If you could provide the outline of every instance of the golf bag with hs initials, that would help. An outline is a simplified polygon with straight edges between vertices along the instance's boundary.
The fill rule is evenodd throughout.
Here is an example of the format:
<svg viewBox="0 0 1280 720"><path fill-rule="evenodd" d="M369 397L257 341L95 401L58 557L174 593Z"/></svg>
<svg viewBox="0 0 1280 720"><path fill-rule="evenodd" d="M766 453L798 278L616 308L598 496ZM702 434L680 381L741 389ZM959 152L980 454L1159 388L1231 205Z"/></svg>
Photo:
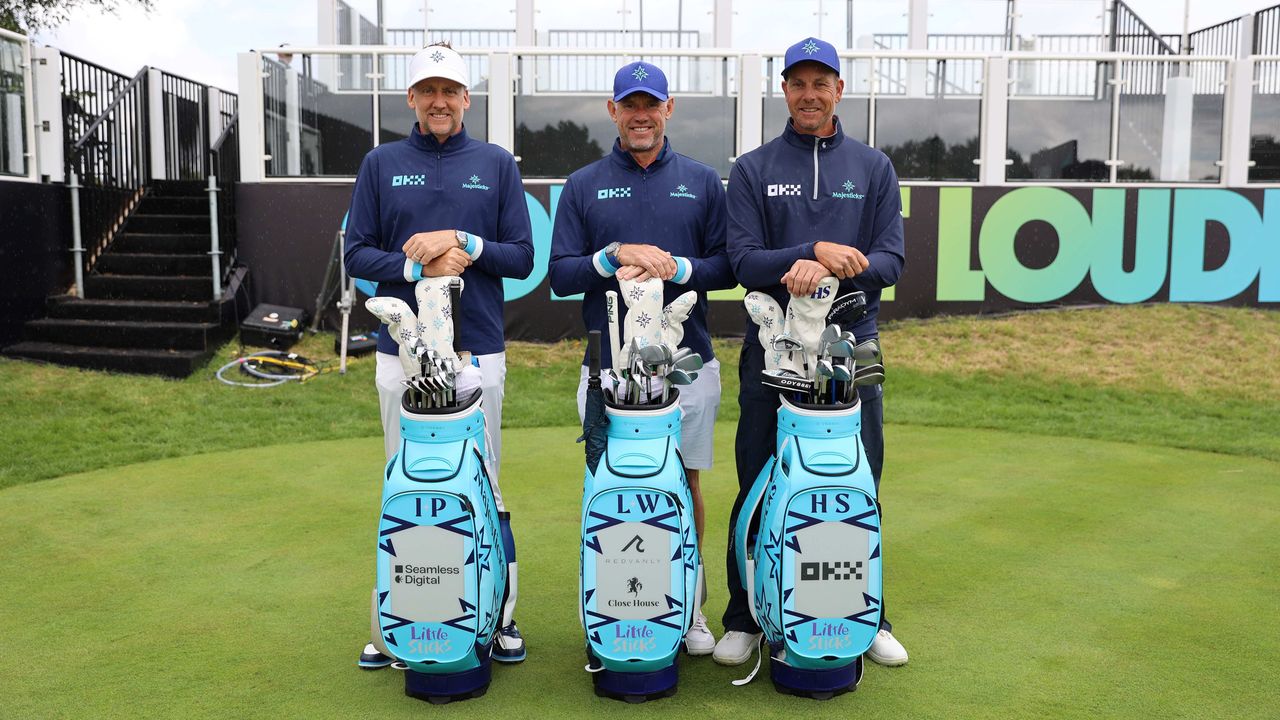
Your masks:
<svg viewBox="0 0 1280 720"><path fill-rule="evenodd" d="M681 426L677 391L673 391L664 405L626 406L607 401L601 409L605 417L594 426L605 437L594 463L589 443L583 495L580 582L580 616L586 633L588 657L596 694L635 703L675 694L678 677L676 659L699 604L701 566L690 492L678 448Z"/></svg>
<svg viewBox="0 0 1280 720"><path fill-rule="evenodd" d="M855 393L852 404L814 405L792 402L783 396L778 410L776 452L761 470L737 517L733 547L754 619L762 629L768 645L771 677L778 692L824 699L855 689L863 673L863 653L869 648L880 625L882 589L880 522L873 477L860 439L861 405Z"/></svg>
<svg viewBox="0 0 1280 720"><path fill-rule="evenodd" d="M413 409L407 400L401 404L401 449L386 466L377 548L377 579L372 622L374 642L380 652L405 664L405 694L435 703L481 696L490 683L490 652L502 610L503 595L507 580L506 539L486 468L485 416L481 407L481 392L478 388L468 397L459 398L455 407Z"/></svg>

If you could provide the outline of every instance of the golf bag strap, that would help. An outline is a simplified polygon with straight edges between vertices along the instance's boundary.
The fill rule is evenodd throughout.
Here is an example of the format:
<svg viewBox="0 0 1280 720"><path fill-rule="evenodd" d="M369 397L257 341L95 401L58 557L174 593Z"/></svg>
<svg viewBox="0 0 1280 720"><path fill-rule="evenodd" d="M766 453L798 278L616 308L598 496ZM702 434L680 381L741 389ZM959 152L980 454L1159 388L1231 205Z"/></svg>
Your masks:
<svg viewBox="0 0 1280 720"><path fill-rule="evenodd" d="M756 662L752 670L747 677L737 680L731 681L733 686L741 686L751 683L758 673L762 663L762 646L765 641L763 635L757 641L755 650Z"/></svg>

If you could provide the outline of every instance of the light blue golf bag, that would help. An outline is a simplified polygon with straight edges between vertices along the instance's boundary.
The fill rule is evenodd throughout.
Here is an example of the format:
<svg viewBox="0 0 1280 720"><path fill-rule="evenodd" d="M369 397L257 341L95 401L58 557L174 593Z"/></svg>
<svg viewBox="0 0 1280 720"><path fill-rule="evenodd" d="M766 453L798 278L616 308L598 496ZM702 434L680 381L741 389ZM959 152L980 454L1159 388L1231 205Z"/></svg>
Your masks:
<svg viewBox="0 0 1280 720"><path fill-rule="evenodd" d="M681 428L678 392L674 391L662 405L622 406L607 400L604 410L607 420L607 443L593 470L589 450L582 505L581 584L581 615L587 639L588 670L592 672L596 695L634 702L675 694L678 677L676 658L699 605L701 567L690 492L678 448Z"/></svg>
<svg viewBox="0 0 1280 720"><path fill-rule="evenodd" d="M506 557L514 545L498 513L486 467L485 420L478 388L468 397L458 398L456 407L422 409L405 398L401 406L401 449L386 466L377 551L377 580L374 599L373 636L380 652L405 664L405 694L436 703L482 696L490 682L490 652L501 613L508 568Z"/></svg>
<svg viewBox="0 0 1280 720"><path fill-rule="evenodd" d="M771 676L777 691L822 699L856 689L863 672L863 653L870 647L880 625L882 589L880 523L874 480L860 439L861 404L856 400L847 404L807 405L782 398L777 415L776 452L761 470L737 517L733 542L740 576L744 582L754 619L763 630L769 648Z"/></svg>

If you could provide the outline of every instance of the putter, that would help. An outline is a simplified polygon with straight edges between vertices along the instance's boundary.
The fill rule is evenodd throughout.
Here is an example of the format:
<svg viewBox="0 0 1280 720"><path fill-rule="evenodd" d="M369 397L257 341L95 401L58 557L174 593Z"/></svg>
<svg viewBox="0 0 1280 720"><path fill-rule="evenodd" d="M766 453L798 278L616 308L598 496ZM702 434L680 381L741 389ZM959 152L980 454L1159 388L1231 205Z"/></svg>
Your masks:
<svg viewBox="0 0 1280 720"><path fill-rule="evenodd" d="M812 379L800 376L789 370L763 370L761 374L761 383L766 386L781 391L802 393L811 398L814 390L814 383Z"/></svg>

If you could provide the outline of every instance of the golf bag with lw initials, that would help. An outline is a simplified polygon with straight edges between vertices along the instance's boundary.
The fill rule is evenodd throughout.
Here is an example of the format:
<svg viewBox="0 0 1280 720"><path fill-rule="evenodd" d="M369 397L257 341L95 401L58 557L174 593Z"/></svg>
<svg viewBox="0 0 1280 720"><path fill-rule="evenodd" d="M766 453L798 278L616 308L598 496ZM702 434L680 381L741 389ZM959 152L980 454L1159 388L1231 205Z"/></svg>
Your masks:
<svg viewBox="0 0 1280 720"><path fill-rule="evenodd" d="M580 613L586 635L589 666L597 695L634 702L675 694L678 677L676 659L699 604L701 565L691 495L678 448L681 428L678 391L672 391L664 404L631 406L616 404L599 389L598 333L591 333L595 345L584 427L587 451L582 510Z"/></svg>
<svg viewBox="0 0 1280 720"><path fill-rule="evenodd" d="M386 467L378 537L376 590L374 595L373 636L380 652L405 663L405 694L437 703L483 695L490 682L490 652L500 617L507 578L507 547L512 547L502 525L486 468L485 420L479 388L450 407L421 409L406 398L401 405L401 448Z"/></svg>
<svg viewBox="0 0 1280 720"><path fill-rule="evenodd" d="M873 477L860 439L861 405L855 392L852 403L819 406L791 401L783 394L777 416L776 451L759 473L737 517L732 543L753 616L764 632L770 655L770 676L779 692L824 699L855 689L862 676L864 654L874 639L880 624L882 591L880 521Z"/></svg>

